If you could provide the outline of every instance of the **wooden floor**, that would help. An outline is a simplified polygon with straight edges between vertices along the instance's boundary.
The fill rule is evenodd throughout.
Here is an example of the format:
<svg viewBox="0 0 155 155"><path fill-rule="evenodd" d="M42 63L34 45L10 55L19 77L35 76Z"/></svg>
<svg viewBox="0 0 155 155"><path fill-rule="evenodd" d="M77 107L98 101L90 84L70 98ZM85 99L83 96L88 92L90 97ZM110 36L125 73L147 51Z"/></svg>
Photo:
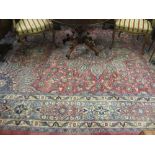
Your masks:
<svg viewBox="0 0 155 155"><path fill-rule="evenodd" d="M145 130L141 132L140 135L155 135L155 130Z"/></svg>

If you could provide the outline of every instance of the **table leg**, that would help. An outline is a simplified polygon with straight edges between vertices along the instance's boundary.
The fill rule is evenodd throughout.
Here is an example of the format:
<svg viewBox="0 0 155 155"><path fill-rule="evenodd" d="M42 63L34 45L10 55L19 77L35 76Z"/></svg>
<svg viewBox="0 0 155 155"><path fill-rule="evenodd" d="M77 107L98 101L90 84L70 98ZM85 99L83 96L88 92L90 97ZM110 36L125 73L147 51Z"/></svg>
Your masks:
<svg viewBox="0 0 155 155"><path fill-rule="evenodd" d="M67 36L63 41L64 45L66 43L64 42L71 41L73 42L71 46L69 51L68 52L66 56L69 60L70 58L70 56L73 51L78 44L83 44L83 43L90 49L94 51L96 56L100 55L99 54L99 51L95 46L94 40L92 38L89 33L90 32L84 32L86 31L82 28L84 27L78 26L80 27L75 27L73 33L73 34L71 37L68 33Z"/></svg>
<svg viewBox="0 0 155 155"><path fill-rule="evenodd" d="M89 48L94 51L96 56L100 55L99 54L99 50L94 46L94 44L86 42L85 41L85 45Z"/></svg>
<svg viewBox="0 0 155 155"><path fill-rule="evenodd" d="M76 41L74 41L70 48L70 49L67 54L66 56L69 60L70 58L70 56L75 48L78 44L78 42Z"/></svg>
<svg viewBox="0 0 155 155"><path fill-rule="evenodd" d="M148 51L148 53L153 45L154 41L153 39L149 47Z"/></svg>
<svg viewBox="0 0 155 155"><path fill-rule="evenodd" d="M149 61L150 63L155 52L155 49L154 49L150 57Z"/></svg>
<svg viewBox="0 0 155 155"><path fill-rule="evenodd" d="M144 35L144 40L142 48L142 50L141 54L144 55L145 53L145 47L148 42L148 35L146 35L148 34Z"/></svg>
<svg viewBox="0 0 155 155"><path fill-rule="evenodd" d="M109 48L112 49L114 42L116 30L114 28L112 35L112 42Z"/></svg>

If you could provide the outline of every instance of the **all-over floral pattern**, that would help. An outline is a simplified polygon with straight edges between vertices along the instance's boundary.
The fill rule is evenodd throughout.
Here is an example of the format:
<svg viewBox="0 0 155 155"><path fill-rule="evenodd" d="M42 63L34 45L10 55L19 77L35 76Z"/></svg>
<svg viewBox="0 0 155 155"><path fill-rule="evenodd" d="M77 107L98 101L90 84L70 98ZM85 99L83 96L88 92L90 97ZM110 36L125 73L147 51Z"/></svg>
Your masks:
<svg viewBox="0 0 155 155"><path fill-rule="evenodd" d="M30 37L30 41L23 46L21 46L13 39L14 49L8 52L6 62L0 63L0 130L17 130L32 131L73 134L89 134L106 132L110 133L117 132L135 133L140 131L145 128L155 129L155 104L154 100L155 92L155 67L148 62L149 58L149 52L143 56L141 55L142 39L136 40L136 38L123 33L120 38L116 37L114 46L112 50L109 49L112 34L112 30L102 30L101 27L92 27L89 30L100 52L99 56L95 56L93 51L91 51L83 45L79 45L74 51L69 61L65 56L69 48L69 42L64 46L62 41L66 34L71 33L70 29L61 28L63 29L56 32L56 41L58 48L54 47L51 40L52 33L47 34L47 40L42 41L42 36Z"/></svg>

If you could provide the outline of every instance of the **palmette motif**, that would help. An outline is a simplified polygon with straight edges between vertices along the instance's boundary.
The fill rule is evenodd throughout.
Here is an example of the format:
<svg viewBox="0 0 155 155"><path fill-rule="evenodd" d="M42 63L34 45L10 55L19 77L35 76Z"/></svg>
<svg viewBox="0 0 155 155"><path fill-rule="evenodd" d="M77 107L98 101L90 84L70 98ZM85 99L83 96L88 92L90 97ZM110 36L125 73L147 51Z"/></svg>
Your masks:
<svg viewBox="0 0 155 155"><path fill-rule="evenodd" d="M111 40L111 31L105 31L96 29L92 32L98 35L98 46L102 49L99 56L95 57L93 52L86 52L82 45L81 45L74 51L71 59L67 60L65 57L67 50L67 44L65 47L54 49L48 44L46 46L42 43L38 44L33 43L29 46L25 46L21 49L25 51L26 55L23 55L20 48L15 49L8 54L7 62L2 63L0 67L0 130L17 130L46 132L74 134L86 133L84 134L101 133L107 131L111 133L124 131L127 132L133 131L134 132L140 131L144 129L155 129L155 71L154 67L149 64L147 60L147 56L142 57L140 54L141 45L138 43L133 45L130 37L125 34L122 40L117 39L114 47L112 51L109 50L107 46ZM66 31L62 30L56 35L65 36ZM56 41L60 42L59 37L58 37Z"/></svg>

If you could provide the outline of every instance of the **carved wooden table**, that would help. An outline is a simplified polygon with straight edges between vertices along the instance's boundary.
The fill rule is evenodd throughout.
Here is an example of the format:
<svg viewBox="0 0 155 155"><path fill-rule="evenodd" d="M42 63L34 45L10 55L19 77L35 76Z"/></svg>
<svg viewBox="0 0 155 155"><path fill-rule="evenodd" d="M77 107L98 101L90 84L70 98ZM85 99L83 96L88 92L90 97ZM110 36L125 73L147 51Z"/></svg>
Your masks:
<svg viewBox="0 0 155 155"><path fill-rule="evenodd" d="M86 31L88 26L95 24L101 24L106 22L110 20L108 19L54 19L56 20L52 20L57 23L66 25L72 28L73 29L71 37L68 33L65 39L63 41L64 45L66 41L72 41L72 43L68 52L66 56L69 59L71 55L71 54L75 48L78 44L84 44L90 49L94 51L96 56L100 55L99 54L99 50L96 47L94 41L90 35L89 32Z"/></svg>

